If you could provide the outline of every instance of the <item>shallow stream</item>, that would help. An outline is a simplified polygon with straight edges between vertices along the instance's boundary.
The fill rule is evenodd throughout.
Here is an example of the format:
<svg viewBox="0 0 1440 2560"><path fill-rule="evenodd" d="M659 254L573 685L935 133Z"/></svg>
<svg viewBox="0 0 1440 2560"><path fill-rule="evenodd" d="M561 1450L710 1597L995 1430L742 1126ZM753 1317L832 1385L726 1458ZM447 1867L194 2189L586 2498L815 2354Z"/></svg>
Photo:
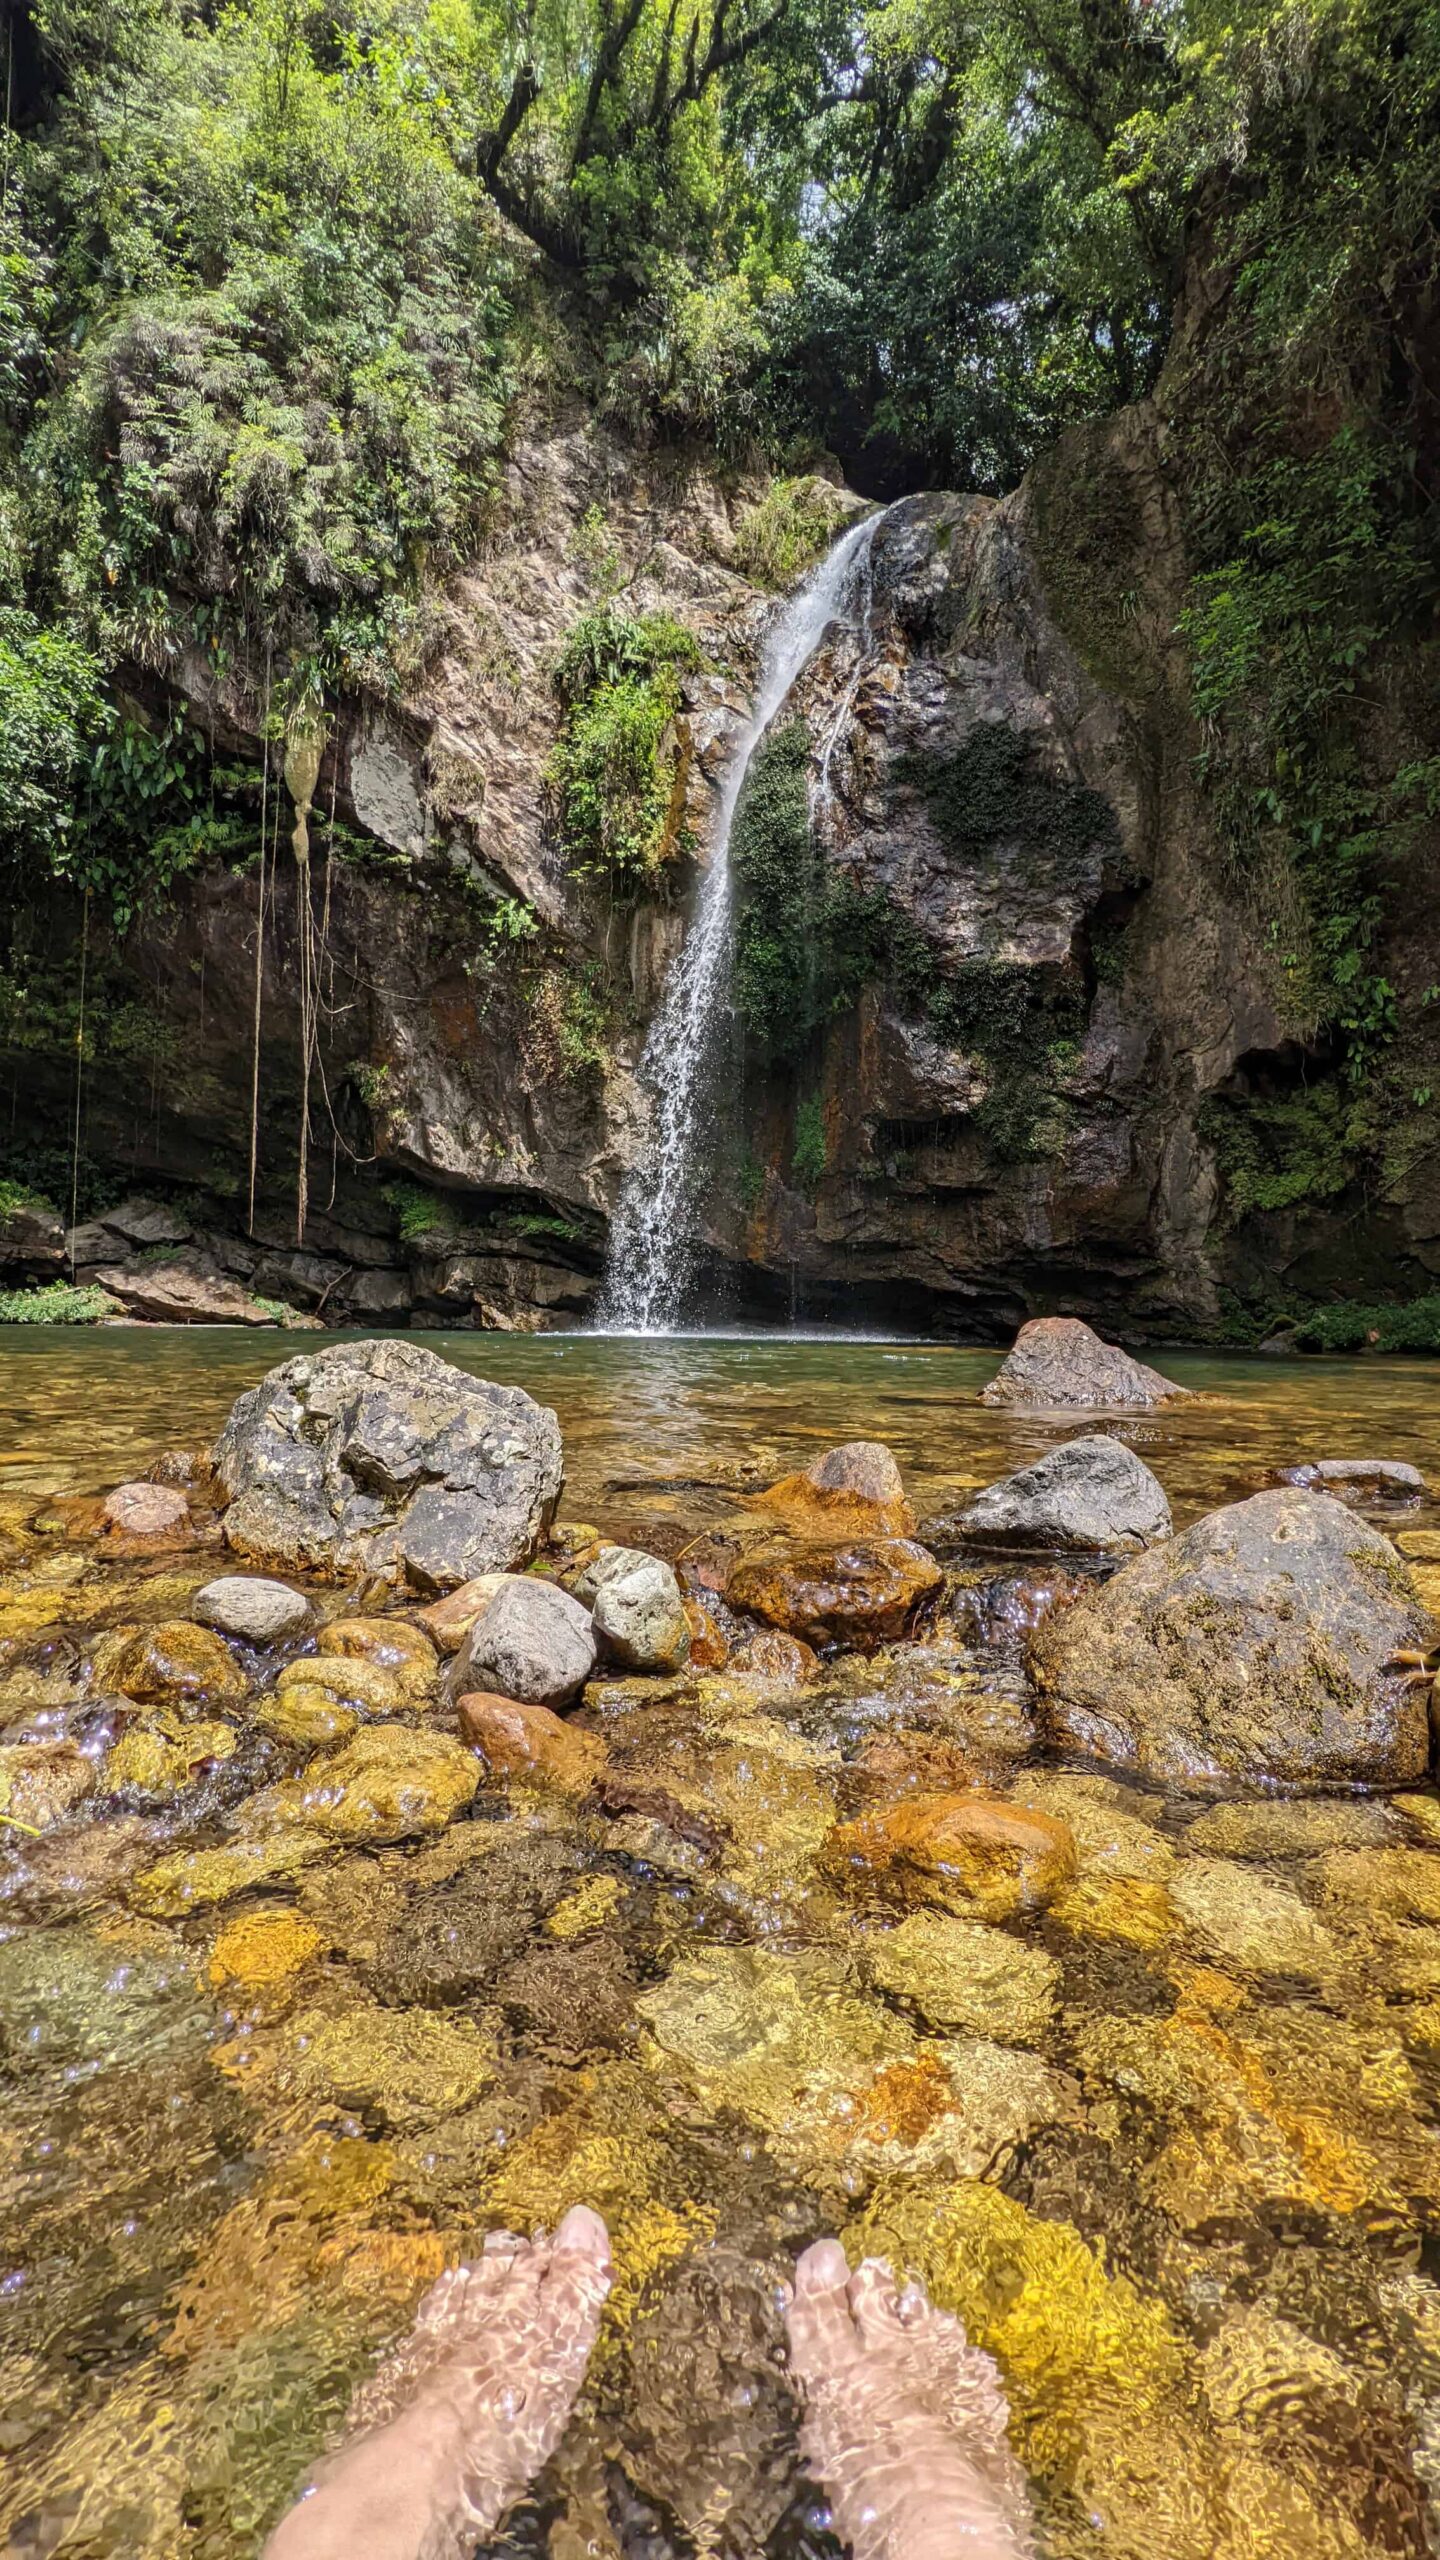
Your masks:
<svg viewBox="0 0 1440 2560"><path fill-rule="evenodd" d="M1440 1797L1202 1800L1048 1762L1030 1746L1021 1639L1048 1577L958 1562L940 1614L920 1640L827 1663L807 1682L722 1672L600 1684L580 1711L623 1783L617 1803L488 1780L466 1815L400 1846L335 1843L213 1900L177 1885L243 1801L307 1764L267 1710L284 1654L236 1650L233 1677L138 1705L115 1692L116 1631L173 1624L226 1559L212 1544L121 1556L72 1497L142 1472L164 1447L206 1444L241 1388L316 1335L7 1332L0 1345L0 1749L65 1740L89 1790L53 1829L0 1847L0 2552L107 2560L243 2560L430 2279L501 2222L528 2231L583 2198L608 2216L619 2274L585 2400L505 2549L567 2560L824 2551L824 2502L799 2466L776 2294L798 2247L827 2229L911 2263L1001 2363L1046 2554L1073 2560L1353 2560L1434 2550L1440 2471ZM433 1336L432 1348L555 1406L566 1438L566 1521L678 1555L753 1524L753 1489L850 1437L890 1443L922 1524L1076 1427L992 1414L974 1401L994 1356L908 1343ZM1175 1357L1160 1362L1205 1400L1120 1426L1164 1484L1179 1524L1302 1459L1405 1457L1440 1480L1431 1367ZM1079 1877L1045 1914L996 1923L879 1911L835 1886L821 1856L830 1828L912 1783L951 1785L966 1772L1071 1825ZM138 1729L165 1743L171 1787L104 1784L110 1751ZM1440 1506L1371 1511L1387 1529L1440 1529ZM363 1608L365 1595L314 1592L322 1619ZM447 1711L418 1696L397 1720L443 1728ZM211 1744L176 1786L172 1766L201 1727Z"/></svg>

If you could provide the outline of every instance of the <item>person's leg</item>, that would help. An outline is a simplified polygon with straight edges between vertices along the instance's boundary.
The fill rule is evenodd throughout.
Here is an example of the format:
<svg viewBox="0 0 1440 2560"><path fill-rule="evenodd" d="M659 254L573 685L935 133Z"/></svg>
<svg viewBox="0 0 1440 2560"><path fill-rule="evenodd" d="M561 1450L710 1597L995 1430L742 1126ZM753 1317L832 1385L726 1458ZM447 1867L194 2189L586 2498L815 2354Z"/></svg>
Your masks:
<svg viewBox="0 0 1440 2560"><path fill-rule="evenodd" d="M1033 2560L1033 2530L1024 2481L1006 2440L1007 2408L992 2359L968 2345L960 2321L934 2308L919 2283L897 2288L887 2265L868 2259L852 2274L838 2241L818 2241L800 2258L787 2318L791 2365L804 2405L803 2449L811 2472L830 2498L835 2531L856 2560Z"/></svg>
<svg viewBox="0 0 1440 2560"><path fill-rule="evenodd" d="M355 2397L350 2440L320 2465L265 2547L264 2560L463 2560L528 2486L560 2441L587 2366L611 2280L608 2238L601 2218L584 2207L565 2216L551 2241L490 2234L478 2263L443 2275L425 2298L408 2339Z"/></svg>

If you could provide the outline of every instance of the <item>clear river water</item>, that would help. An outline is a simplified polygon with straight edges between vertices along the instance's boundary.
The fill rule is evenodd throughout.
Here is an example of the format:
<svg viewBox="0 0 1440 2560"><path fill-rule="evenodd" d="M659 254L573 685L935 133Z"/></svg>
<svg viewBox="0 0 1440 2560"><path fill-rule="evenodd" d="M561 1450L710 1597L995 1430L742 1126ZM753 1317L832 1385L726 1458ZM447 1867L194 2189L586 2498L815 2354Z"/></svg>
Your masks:
<svg viewBox="0 0 1440 2560"><path fill-rule="evenodd" d="M237 1806L323 1764L274 1715L278 1660L241 1649L218 1684L122 1681L117 1665L164 1649L223 1555L211 1542L121 1554L76 1501L214 1434L237 1392L318 1335L0 1331L0 1805L18 1754L51 1751L74 1796L53 1826L0 1830L0 2545L5 2560L248 2560L378 2353L403 2332L426 2285L500 2223L527 2231L583 2199L607 2214L619 2273L589 2383L561 2450L496 2547L523 2560L790 2560L832 2553L821 2491L804 2475L781 2343L779 2289L799 2247L826 2229L914 2266L1000 2364L1046 2560L1370 2560L1432 2551L1440 2499L1440 1797L1187 1797L1046 1758L1028 1734L1022 1639L1056 1576L956 1559L938 1616L913 1639L797 1677L724 1670L598 1684L577 1716L608 1748L614 1800L487 1777L469 1813L415 1839L340 1839L216 1885ZM842 1439L880 1438L896 1452L921 1527L1079 1424L992 1413L975 1400L997 1355L912 1342L429 1335L429 1348L554 1405L567 1447L564 1522L692 1557L754 1531L754 1491ZM1178 1525L1308 1458L1403 1457L1440 1483L1432 1365L1155 1357L1197 1400L1114 1423L1165 1485ZM1049 1909L993 1922L867 1908L825 1866L827 1834L917 1777L922 1787L978 1781L1071 1826L1079 1877ZM152 1783L106 1781L111 1754L139 1733L157 1744ZM1367 1515L1400 1536L1440 1529L1430 1497ZM446 1724L433 1690L400 1700L400 1724ZM314 1589L320 1620L389 1603Z"/></svg>

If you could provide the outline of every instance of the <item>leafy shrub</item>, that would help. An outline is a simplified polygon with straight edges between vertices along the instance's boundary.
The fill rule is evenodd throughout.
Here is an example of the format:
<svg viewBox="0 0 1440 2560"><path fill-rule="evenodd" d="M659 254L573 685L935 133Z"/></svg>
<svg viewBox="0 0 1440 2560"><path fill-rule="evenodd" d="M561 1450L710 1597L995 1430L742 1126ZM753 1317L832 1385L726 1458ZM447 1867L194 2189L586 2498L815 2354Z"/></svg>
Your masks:
<svg viewBox="0 0 1440 2560"><path fill-rule="evenodd" d="M25 1183L7 1178L0 1178L0 1219L27 1213L45 1215L57 1215L55 1203L45 1194Z"/></svg>
<svg viewBox="0 0 1440 2560"><path fill-rule="evenodd" d="M850 511L845 493L822 479L804 477L774 480L763 498L742 517L735 536L735 564L755 583L773 591L787 591L825 554Z"/></svg>
<svg viewBox="0 0 1440 2560"><path fill-rule="evenodd" d="M1440 1293L1431 1293L1407 1303L1368 1305L1345 1301L1311 1311L1296 1328L1292 1339L1301 1349L1341 1353L1372 1348L1387 1352L1440 1353Z"/></svg>
<svg viewBox="0 0 1440 2560"><path fill-rule="evenodd" d="M574 874L600 876L633 888L655 879L682 843L685 758L674 724L681 700L681 671L700 662L698 643L672 616L656 613L632 616L611 603L581 618L558 659L554 679L568 712L547 770L558 801L562 832Z"/></svg>
<svg viewBox="0 0 1440 2560"><path fill-rule="evenodd" d="M398 1181L383 1188L382 1196L395 1214L400 1238L403 1244L419 1244L427 1237L451 1227L454 1223L436 1197L420 1185L410 1181Z"/></svg>
<svg viewBox="0 0 1440 2560"><path fill-rule="evenodd" d="M1114 811L1100 793L1045 772L1032 739L1003 722L980 723L953 757L912 754L897 762L896 779L919 791L936 832L948 851L964 862L978 863L1004 846L1017 848L1028 876L1078 890L1094 885L1104 865L1120 854L1120 834Z"/></svg>
<svg viewBox="0 0 1440 2560"><path fill-rule="evenodd" d="M1366 1137L1366 1111L1363 1102L1335 1078L1288 1096L1215 1098L1202 1108L1196 1125L1213 1146L1225 1186L1225 1219L1231 1225L1251 1214L1322 1205L1340 1196L1355 1178Z"/></svg>
<svg viewBox="0 0 1440 2560"><path fill-rule="evenodd" d="M92 1325L115 1311L115 1302L99 1287L78 1287L60 1280L23 1291L0 1292L0 1324L59 1325Z"/></svg>

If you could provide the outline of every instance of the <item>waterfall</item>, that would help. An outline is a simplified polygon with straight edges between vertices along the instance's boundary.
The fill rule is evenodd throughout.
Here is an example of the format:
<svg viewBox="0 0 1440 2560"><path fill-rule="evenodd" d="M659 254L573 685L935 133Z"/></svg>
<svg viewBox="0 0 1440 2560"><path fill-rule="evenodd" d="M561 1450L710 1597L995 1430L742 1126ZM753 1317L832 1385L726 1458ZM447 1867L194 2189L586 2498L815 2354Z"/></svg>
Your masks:
<svg viewBox="0 0 1440 2560"><path fill-rule="evenodd" d="M651 1144L626 1181L612 1227L608 1265L596 1313L600 1328L647 1335L673 1330L682 1318L696 1259L707 1076L729 997L733 910L729 850L733 820L749 764L766 730L837 615L854 613L862 595L865 625L870 612L869 555L878 513L851 527L783 606L766 636L757 691L749 720L735 745L720 798L713 847L685 943L670 972L640 1060L640 1076L654 1098ZM839 720L838 715L824 754L826 778Z"/></svg>

